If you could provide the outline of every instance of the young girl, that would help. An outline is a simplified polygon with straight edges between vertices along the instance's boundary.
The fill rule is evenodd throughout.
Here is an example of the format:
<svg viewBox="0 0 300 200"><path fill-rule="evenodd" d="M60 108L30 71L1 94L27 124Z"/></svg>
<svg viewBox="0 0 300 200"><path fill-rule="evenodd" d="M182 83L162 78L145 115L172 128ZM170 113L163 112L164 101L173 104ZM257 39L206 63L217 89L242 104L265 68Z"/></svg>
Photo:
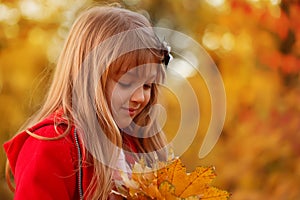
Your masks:
<svg viewBox="0 0 300 200"><path fill-rule="evenodd" d="M10 167L15 179L15 199L107 199L115 197L112 193L119 178L117 172L121 170L130 172L129 166L139 157L143 157L150 166L154 159L166 160L166 142L155 118L156 114L155 106L158 94L158 85L163 82L165 75L165 66L169 59L167 49L157 38L148 20L140 14L122 8L108 7L94 7L82 13L75 22L70 32L58 61L54 77L45 101L41 108L25 125L24 131L18 134L4 145Z"/></svg>

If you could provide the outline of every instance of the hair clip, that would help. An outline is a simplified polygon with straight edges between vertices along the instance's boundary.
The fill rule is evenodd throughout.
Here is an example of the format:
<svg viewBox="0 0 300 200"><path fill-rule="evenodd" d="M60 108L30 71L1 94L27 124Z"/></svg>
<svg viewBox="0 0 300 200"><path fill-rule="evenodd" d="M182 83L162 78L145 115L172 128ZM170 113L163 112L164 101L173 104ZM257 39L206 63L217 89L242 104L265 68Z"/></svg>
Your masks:
<svg viewBox="0 0 300 200"><path fill-rule="evenodd" d="M167 42L163 41L162 44L164 49L163 50L164 57L162 61L166 67L173 58L173 57L170 52L171 52L171 48L172 47L168 46Z"/></svg>

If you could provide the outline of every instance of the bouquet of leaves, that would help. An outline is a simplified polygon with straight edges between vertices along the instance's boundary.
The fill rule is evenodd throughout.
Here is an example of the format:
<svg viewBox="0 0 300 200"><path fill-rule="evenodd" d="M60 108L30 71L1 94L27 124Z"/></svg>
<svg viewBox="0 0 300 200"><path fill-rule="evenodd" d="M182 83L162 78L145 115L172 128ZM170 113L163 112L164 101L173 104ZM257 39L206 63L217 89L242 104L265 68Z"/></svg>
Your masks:
<svg viewBox="0 0 300 200"><path fill-rule="evenodd" d="M146 166L143 161L134 164L131 176L126 173L121 173L122 180L122 184L118 186L116 194L120 195L130 200L137 200L135 199L144 200L152 199L163 200L188 200L211 199L223 200L228 199L230 195L227 191L221 190L210 185L212 181L216 176L214 167L197 167L192 173L187 173L185 168L180 160L181 159L175 159L169 163L159 163L154 169Z"/></svg>

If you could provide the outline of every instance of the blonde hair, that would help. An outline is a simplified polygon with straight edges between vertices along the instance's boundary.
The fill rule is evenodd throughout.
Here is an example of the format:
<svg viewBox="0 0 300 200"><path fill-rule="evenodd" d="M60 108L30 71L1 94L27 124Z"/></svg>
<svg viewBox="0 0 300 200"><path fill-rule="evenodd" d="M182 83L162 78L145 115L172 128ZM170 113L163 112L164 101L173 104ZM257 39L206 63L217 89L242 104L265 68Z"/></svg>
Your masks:
<svg viewBox="0 0 300 200"><path fill-rule="evenodd" d="M70 32L58 61L54 77L45 101L40 110L26 124L26 128L42 120L57 110L62 109L68 126L64 134L58 135L57 140L70 132L71 126L75 125L84 147L85 154L90 156L90 160L94 167L94 175L87 192L85 191L84 197L90 199L107 199L113 186L112 175L113 170L109 166L115 165L119 153L114 146L122 148L122 135L113 118L106 99L106 83L108 78L114 74L123 73L135 66L150 63L157 63L157 83L163 82L165 74L162 62L164 49L155 35L150 23L143 15L121 8L107 6L103 7L95 6L82 13L71 28ZM144 153L158 151L159 159L166 159L165 151L161 151L167 142L158 127L155 119L149 118L150 108L157 103L158 88L157 84L153 84L150 101L143 111L134 119L135 124L148 127L143 129L136 126L131 130L138 133L142 131L146 136L149 131L159 132L150 137L141 139L135 138L134 142L137 146L139 152ZM131 64L125 65L126 61Z"/></svg>

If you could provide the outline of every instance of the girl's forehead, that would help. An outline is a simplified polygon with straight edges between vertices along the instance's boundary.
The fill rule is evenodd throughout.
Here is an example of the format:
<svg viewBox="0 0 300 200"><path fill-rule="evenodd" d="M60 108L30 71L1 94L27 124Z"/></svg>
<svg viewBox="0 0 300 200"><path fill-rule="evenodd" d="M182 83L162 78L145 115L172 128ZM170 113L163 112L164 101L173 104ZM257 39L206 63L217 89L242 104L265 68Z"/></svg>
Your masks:
<svg viewBox="0 0 300 200"><path fill-rule="evenodd" d="M117 73L112 74L114 79L119 79L122 77L130 78L135 79L146 79L153 78L157 76L159 72L158 70L159 64L155 63L149 63L141 65L134 67L126 68L126 70L121 70Z"/></svg>
<svg viewBox="0 0 300 200"><path fill-rule="evenodd" d="M131 75L137 77L148 77L155 76L159 79L160 78L163 71L161 68L163 67L161 63L161 58L158 51L151 50L147 49L140 49L142 50L137 50L130 52L127 53L118 57L115 61L113 61L109 68L109 77L114 79L116 80L125 75Z"/></svg>

